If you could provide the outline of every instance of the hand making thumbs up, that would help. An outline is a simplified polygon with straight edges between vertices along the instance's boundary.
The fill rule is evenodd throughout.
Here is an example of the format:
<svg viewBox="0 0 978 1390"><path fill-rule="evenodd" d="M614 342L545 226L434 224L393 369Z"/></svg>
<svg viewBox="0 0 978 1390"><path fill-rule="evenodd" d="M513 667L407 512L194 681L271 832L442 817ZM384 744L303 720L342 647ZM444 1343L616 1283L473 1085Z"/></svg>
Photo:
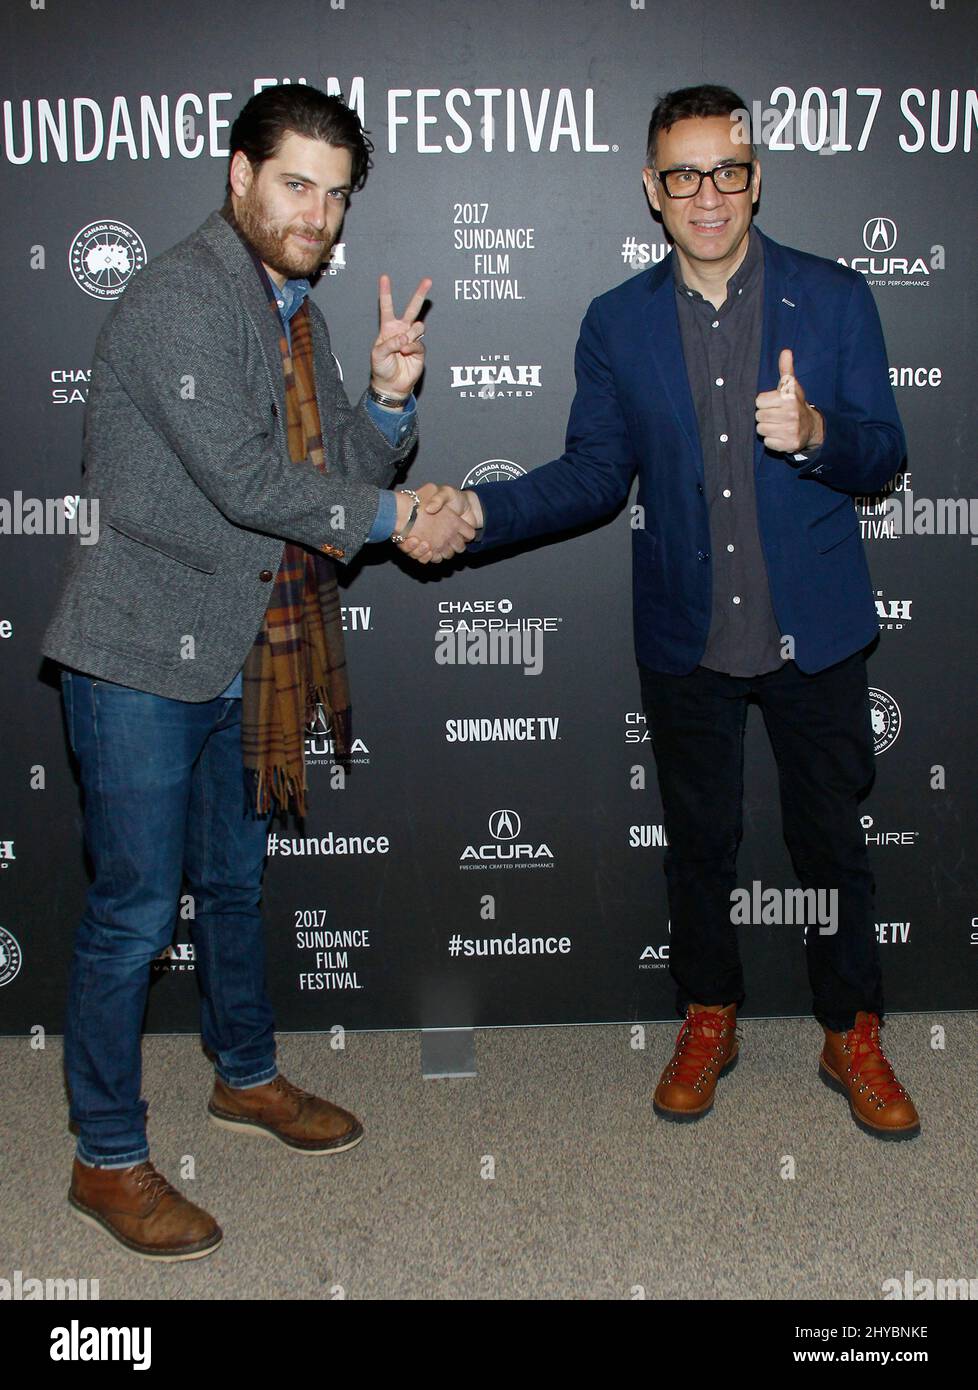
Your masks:
<svg viewBox="0 0 978 1390"><path fill-rule="evenodd" d="M779 355L779 383L777 389L760 393L755 400L757 429L763 440L766 448L773 452L793 453L820 446L825 436L821 414L806 402L804 390L794 374L793 354L790 349L782 349Z"/></svg>

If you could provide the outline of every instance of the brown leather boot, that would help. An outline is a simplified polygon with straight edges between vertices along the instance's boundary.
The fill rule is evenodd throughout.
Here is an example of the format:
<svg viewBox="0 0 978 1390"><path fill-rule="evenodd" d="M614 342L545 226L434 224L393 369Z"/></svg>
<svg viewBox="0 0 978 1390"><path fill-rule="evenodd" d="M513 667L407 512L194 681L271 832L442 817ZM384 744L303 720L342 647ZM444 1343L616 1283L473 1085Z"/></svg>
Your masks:
<svg viewBox="0 0 978 1390"><path fill-rule="evenodd" d="M678 1036L673 1056L663 1071L653 1099L654 1109L662 1118L687 1123L701 1118L712 1109L717 1080L736 1065L738 1050L736 1035L736 1004L723 1007L690 1004Z"/></svg>
<svg viewBox="0 0 978 1390"><path fill-rule="evenodd" d="M185 1198L147 1161L122 1169L107 1169L88 1166L75 1158L68 1200L78 1217L90 1225L103 1228L128 1250L143 1258L167 1263L202 1258L222 1244L223 1232L211 1215Z"/></svg>
<svg viewBox="0 0 978 1390"><path fill-rule="evenodd" d="M325 1154L345 1151L357 1145L363 1137L363 1127L354 1115L297 1087L279 1074L271 1081L255 1088L237 1089L228 1086L217 1076L208 1109L213 1122L226 1129L270 1135L293 1150L311 1154Z"/></svg>
<svg viewBox="0 0 978 1390"><path fill-rule="evenodd" d="M834 1032L824 1028L825 1044L819 1061L819 1075L826 1085L847 1097L854 1122L867 1133L884 1140L913 1139L920 1131L919 1117L906 1091L896 1078L891 1065L883 1053L879 1039L880 1020L876 1014L859 1011L852 1029L844 1032Z"/></svg>

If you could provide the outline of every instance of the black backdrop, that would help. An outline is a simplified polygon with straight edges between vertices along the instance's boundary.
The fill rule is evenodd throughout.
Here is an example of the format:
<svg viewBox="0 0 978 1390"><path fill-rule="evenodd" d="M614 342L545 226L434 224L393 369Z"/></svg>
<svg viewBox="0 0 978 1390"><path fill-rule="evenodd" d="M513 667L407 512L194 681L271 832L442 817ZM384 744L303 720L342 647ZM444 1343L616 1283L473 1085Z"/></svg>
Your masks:
<svg viewBox="0 0 978 1390"><path fill-rule="evenodd" d="M55 674L37 654L67 538L27 532L23 499L72 497L79 489L82 420L92 348L110 301L142 263L191 232L223 198L227 125L261 80L330 83L359 108L377 146L374 174L350 210L335 265L317 289L352 396L361 392L375 322L377 273L389 270L402 303L422 273L434 276L416 482L518 474L559 454L572 387L573 343L589 299L665 254L640 183L646 123L656 97L672 86L720 80L755 102L764 140L760 226L780 241L852 264L870 278L883 321L910 453L891 496L859 501L882 630L869 666L880 745L875 786L863 809L877 881L877 913L890 1009L974 1007L978 931L974 703L978 500L975 493L975 152L975 0L662 5L655 0L346 1L150 5L91 0L37 9L20 0L2 7L2 246L7 308L3 349L0 851L0 1029L60 1028L70 946L86 883L77 790L65 743ZM661 814L632 655L627 512L581 536L435 572L414 570L378 546L343 575L359 752L345 788L333 787L327 742L311 731L311 818L284 831L266 872L269 973L280 1026L306 1029L548 1023L671 1016ZM780 837L776 771L756 709L749 720L741 884L786 888L796 883ZM808 1011L800 926L742 928L751 1013ZM543 667L438 664L436 631L491 623L542 633ZM197 1009L188 921L177 920L173 952L155 966L148 1025L157 1031L195 1028ZM317 839L318 854L285 855L284 840ZM550 939L549 954L517 954L519 938Z"/></svg>

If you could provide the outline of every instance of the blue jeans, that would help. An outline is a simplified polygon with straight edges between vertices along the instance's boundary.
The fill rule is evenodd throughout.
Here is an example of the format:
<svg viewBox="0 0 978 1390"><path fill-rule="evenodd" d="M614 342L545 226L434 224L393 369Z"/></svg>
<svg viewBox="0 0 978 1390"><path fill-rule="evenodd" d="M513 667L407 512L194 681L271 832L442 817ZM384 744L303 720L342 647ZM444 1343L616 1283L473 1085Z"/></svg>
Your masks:
<svg viewBox="0 0 978 1390"><path fill-rule="evenodd" d="M190 928L202 1001L202 1036L222 1079L234 1088L260 1085L276 1075L273 1013L266 993L260 900L269 816L258 816L247 806L241 752L241 700L221 697L199 704L164 698L66 670L61 678L69 741L79 763L83 793L85 842L95 872L76 937L70 976L65 1031L65 1063L72 1119L78 1128L78 1157L90 1164L119 1167L147 1159L146 1103L141 1097L141 1036L152 963L173 938L183 877L195 906Z"/></svg>

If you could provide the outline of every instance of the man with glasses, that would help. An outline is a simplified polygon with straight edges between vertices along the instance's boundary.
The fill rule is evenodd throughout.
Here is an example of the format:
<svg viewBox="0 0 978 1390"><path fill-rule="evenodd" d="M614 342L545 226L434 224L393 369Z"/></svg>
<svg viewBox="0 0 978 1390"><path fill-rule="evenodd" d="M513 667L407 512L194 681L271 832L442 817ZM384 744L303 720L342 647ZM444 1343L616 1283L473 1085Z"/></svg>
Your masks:
<svg viewBox="0 0 978 1390"><path fill-rule="evenodd" d="M778 765L784 836L809 909L820 902L830 910L807 916L805 938L815 1015L826 1033L819 1075L847 1097L854 1121L875 1138L903 1140L919 1133L918 1115L879 1046L883 999L874 921L874 885L857 808L873 779L874 753L864 651L879 631L853 497L880 490L900 467L906 446L889 381L883 337L871 293L858 273L779 244L752 227L762 170L744 130L745 103L729 88L701 86L672 92L657 103L650 122L644 187L675 249L665 261L593 301L583 322L576 357L577 386L563 456L514 482L481 485L466 492L482 548L583 525L620 509L638 472L639 522L633 533L634 626L644 705L656 760L668 845L665 862L671 922L671 964L683 1026L654 1096L655 1111L670 1121L698 1121L712 1108L717 1078L737 1062L736 1013L745 996L733 906L742 818L743 740L748 700L759 702ZM406 546L427 559L423 544Z"/></svg>

